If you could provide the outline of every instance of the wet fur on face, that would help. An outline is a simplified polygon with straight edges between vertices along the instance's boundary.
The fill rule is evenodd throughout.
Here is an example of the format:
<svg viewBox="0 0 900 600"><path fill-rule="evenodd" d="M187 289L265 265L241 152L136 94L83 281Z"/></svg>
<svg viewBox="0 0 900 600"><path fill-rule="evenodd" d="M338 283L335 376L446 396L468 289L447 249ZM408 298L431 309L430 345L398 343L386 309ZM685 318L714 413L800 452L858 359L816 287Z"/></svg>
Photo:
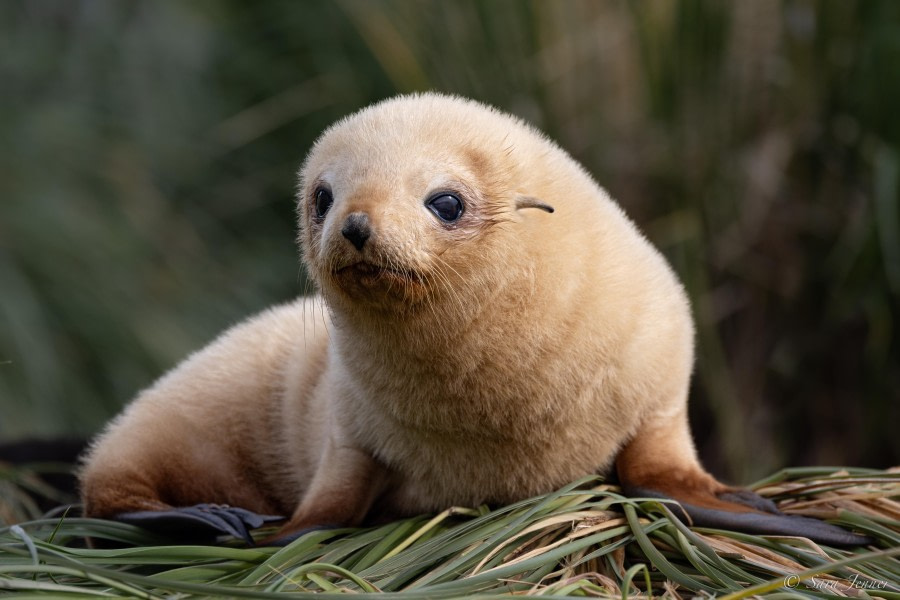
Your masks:
<svg viewBox="0 0 900 600"><path fill-rule="evenodd" d="M506 225L516 221L516 174L520 167L510 158L510 148L490 155L477 147L481 144L502 145L509 132L482 127L461 115L449 119L442 99L417 98L424 109L410 119L405 106L378 105L379 110L363 111L337 124L320 137L300 172L300 242L308 269L329 302L362 302L366 307L407 313L435 303L435 296L455 298L458 305L463 304L466 289L496 279L499 274L493 259L507 247L514 232ZM349 214L366 213L373 232L361 253L348 244L340 232ZM451 194L463 201L464 212L457 222L443 223L425 207L428 200L443 193ZM327 189L335 200L323 219L316 216L316 191ZM454 306L451 301L444 309L448 321L453 321ZM466 136L471 142L461 147L454 141Z"/></svg>

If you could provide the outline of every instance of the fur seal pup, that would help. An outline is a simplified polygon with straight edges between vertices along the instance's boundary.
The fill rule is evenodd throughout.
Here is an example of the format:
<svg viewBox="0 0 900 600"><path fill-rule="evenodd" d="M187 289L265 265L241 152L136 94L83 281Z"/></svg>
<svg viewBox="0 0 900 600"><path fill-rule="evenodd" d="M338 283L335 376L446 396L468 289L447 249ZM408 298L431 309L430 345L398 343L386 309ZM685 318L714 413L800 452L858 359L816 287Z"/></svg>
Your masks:
<svg viewBox="0 0 900 600"><path fill-rule="evenodd" d="M623 486L632 493L677 498L698 523L769 533L804 535L831 544L861 544L867 539L814 519L780 515L768 500L718 483L698 463L687 420L687 398L693 360L693 326L685 291L667 264L623 212L567 153L522 121L475 102L452 96L421 94L386 100L338 121L315 142L301 170L298 198L301 254L321 296L274 308L233 328L140 394L94 443L80 473L86 515L120 519L152 528L243 535L263 522L261 515L290 515L277 537L284 540L312 526L361 524L367 520L442 510L452 505L504 504L550 491L581 476L616 467Z"/></svg>

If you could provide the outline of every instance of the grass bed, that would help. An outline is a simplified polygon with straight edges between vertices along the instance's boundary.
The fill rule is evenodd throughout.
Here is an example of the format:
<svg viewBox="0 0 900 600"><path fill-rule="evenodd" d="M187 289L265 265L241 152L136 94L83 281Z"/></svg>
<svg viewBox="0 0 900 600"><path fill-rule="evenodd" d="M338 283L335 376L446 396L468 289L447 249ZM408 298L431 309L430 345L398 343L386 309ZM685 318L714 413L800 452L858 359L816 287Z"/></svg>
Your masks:
<svg viewBox="0 0 900 600"><path fill-rule="evenodd" d="M118 596L150 598L214 596L266 598L301 592L317 592L321 596L440 598L528 595L547 597L661 597L684 598L696 596L798 598L876 597L900 600L900 471L809 468L785 470L753 486L762 494L774 499L785 512L815 516L866 532L878 541L868 548L837 550L799 538L755 536L733 532L688 528L675 519L663 502L624 498L616 488L595 477L579 481L550 494L497 509L450 509L435 516L416 517L375 528L313 531L285 548L245 548L226 542L219 546L173 546L134 527L118 523L65 516L27 521L0 529L0 591L15 595L64 598ZM128 545L114 551L84 548L84 535Z"/></svg>

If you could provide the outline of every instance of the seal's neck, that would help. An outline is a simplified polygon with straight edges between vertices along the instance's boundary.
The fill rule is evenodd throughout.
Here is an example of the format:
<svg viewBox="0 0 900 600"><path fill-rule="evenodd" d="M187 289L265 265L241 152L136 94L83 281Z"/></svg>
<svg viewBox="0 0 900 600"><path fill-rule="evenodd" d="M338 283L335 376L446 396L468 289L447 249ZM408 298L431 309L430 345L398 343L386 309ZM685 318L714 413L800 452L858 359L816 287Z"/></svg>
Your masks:
<svg viewBox="0 0 900 600"><path fill-rule="evenodd" d="M532 277L527 273L507 273L505 277L433 292L420 302L410 305L373 309L340 298L330 302L338 342L342 351L374 353L409 364L436 361L443 357L459 360L513 345L523 322L530 319L535 291Z"/></svg>
<svg viewBox="0 0 900 600"><path fill-rule="evenodd" d="M551 429L555 419L552 398L552 387L545 383L554 367L547 368L546 361L556 342L546 339L548 334L561 329L538 320L550 317L535 296L538 292L523 278L484 288L476 296L460 295L461 307L448 323L446 311L431 310L428 306L404 314L380 315L369 312L333 310L333 340L349 379L368 406L411 430L437 435L446 434L458 440L463 433L483 439L519 439L525 435L541 437L537 432Z"/></svg>

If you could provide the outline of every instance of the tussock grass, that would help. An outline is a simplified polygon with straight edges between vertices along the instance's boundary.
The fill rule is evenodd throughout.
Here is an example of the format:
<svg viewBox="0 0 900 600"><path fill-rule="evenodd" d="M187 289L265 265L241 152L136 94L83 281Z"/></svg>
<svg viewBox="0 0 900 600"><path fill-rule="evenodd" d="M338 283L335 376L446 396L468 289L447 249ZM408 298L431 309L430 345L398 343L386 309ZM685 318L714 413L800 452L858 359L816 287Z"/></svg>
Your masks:
<svg viewBox="0 0 900 600"><path fill-rule="evenodd" d="M776 500L785 512L815 516L866 532L878 541L868 548L837 550L797 538L759 536L686 527L676 520L663 502L624 498L616 487L594 478L579 481L550 494L493 510L453 508L439 514L408 519L373 528L313 531L285 548L248 548L233 546L172 546L129 525L67 516L39 519L0 529L0 589L24 596L80 597L122 595L146 598L216 596L265 598L300 592L317 592L323 597L351 594L355 597L393 595L413 598L492 597L526 595L549 597L692 597L699 594L741 598L753 595L776 597L900 597L900 471L810 468L785 470L755 485L759 492ZM118 542L128 547L112 550L84 548L83 536Z"/></svg>

